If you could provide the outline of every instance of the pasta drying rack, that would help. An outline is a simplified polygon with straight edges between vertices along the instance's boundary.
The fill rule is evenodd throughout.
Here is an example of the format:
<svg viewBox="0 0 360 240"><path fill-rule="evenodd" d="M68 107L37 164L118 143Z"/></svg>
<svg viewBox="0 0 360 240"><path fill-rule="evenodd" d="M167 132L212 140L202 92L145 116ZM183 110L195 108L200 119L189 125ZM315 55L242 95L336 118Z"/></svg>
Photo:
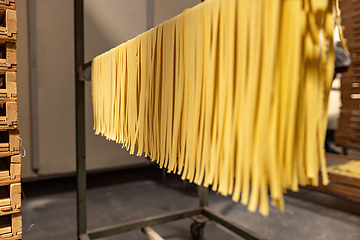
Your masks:
<svg viewBox="0 0 360 240"><path fill-rule="evenodd" d="M86 195L87 188L86 185L85 148L85 93L84 88L86 80L90 80L88 73L91 67L91 63L84 64L84 27L83 4L83 0L74 0L75 48L75 62L76 86L75 90L76 94L76 155L77 195L77 231L78 239L85 240L101 238L134 230L141 229L149 239L158 240L163 239L150 226L156 225L186 218L190 218L194 221L191 226L191 234L193 238L197 240L203 238L205 222L210 221L214 221L222 225L245 239L252 240L261 240L265 239L227 219L222 215L212 210L208 206L208 189L204 187L199 187L200 205L196 207L161 215L146 218L134 221L121 223L92 230L87 230Z"/></svg>

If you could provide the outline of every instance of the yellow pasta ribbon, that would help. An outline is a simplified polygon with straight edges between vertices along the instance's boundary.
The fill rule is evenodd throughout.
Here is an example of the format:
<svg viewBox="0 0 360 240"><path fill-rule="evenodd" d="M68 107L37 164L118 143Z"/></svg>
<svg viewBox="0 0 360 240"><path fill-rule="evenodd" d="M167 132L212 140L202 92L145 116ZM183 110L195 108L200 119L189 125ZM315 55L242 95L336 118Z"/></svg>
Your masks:
<svg viewBox="0 0 360 240"><path fill-rule="evenodd" d="M232 200L248 206L249 211L258 211L266 217L269 213L269 194L272 204L285 211L283 194L288 190L298 191L299 185L319 185L318 173L321 169L323 185L329 183L323 147L326 131L327 104L334 68L333 32L335 24L339 25L340 12L337 0L252 0L207 0L173 18L94 58L92 62L92 76L93 126L95 133L122 144L133 154L148 157L170 172L180 174L181 178L212 189L225 196L232 195ZM340 27L341 41L345 44Z"/></svg>

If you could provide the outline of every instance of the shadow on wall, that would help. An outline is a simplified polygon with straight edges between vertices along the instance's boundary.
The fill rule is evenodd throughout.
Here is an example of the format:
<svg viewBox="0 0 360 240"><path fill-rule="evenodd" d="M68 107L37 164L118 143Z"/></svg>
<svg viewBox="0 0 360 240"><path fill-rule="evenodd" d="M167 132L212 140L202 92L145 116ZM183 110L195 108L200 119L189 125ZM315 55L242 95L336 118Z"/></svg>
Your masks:
<svg viewBox="0 0 360 240"><path fill-rule="evenodd" d="M126 0L106 1L105 5L96 0L88 0L84 2L85 40L85 61L89 61L98 55L126 41L135 37L145 31L146 31L147 21L147 0L134 0L130 1Z"/></svg>
<svg viewBox="0 0 360 240"><path fill-rule="evenodd" d="M98 55L103 53L136 36L146 30L146 6L147 0L136 0L130 1L126 0L106 1L106 5L96 0L85 0L84 5L85 55L85 61L89 61ZM86 136L86 146L87 170L104 169L110 169L115 167L119 167L137 164L142 164L146 162L146 158L141 158L131 155L119 144L107 140L103 137L95 135L92 128L93 122L93 117L91 93L91 85L89 81L85 84Z"/></svg>
<svg viewBox="0 0 360 240"><path fill-rule="evenodd" d="M84 23L85 45L85 62L91 61L93 58L114 47L121 43L115 44L113 39L111 40L106 31L102 28L94 17L91 12L86 10L86 4L85 2L84 13Z"/></svg>

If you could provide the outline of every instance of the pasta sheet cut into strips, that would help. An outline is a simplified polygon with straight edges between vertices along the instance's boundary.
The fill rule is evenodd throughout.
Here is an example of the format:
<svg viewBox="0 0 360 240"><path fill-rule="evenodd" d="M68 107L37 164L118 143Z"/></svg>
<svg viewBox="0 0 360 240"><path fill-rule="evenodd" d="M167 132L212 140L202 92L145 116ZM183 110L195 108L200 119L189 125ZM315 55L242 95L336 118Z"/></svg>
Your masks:
<svg viewBox="0 0 360 240"><path fill-rule="evenodd" d="M233 200L248 206L249 211L258 211L266 217L269 213L269 195L272 204L284 211L284 193L289 189L297 192L299 185L318 185L318 173L321 169L323 183L327 185L328 181L323 145L325 137L327 104L334 68L333 31L335 24L339 24L339 12L337 0L324 1L310 0L208 0L200 4L140 35L94 58L92 64L92 90L94 127L95 133L122 144L133 154L148 156L161 167L199 185L209 187L225 196L231 195Z"/></svg>

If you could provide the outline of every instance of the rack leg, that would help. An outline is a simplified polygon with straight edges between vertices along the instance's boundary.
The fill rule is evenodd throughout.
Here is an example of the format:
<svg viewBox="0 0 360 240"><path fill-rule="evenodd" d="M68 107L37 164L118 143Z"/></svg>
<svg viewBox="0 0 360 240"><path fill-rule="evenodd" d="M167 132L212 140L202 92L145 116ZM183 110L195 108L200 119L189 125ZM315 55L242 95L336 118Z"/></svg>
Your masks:
<svg viewBox="0 0 360 240"><path fill-rule="evenodd" d="M238 235L247 240L266 240L266 239L258 235L250 230L235 223L231 221L221 214L214 211L207 207L204 207L203 212L202 214L211 220L212 220L220 224L233 232Z"/></svg>
<svg viewBox="0 0 360 240"><path fill-rule="evenodd" d="M208 206L208 198L209 192L208 188L207 188L202 185L198 187L200 202L200 207L204 207Z"/></svg>
<svg viewBox="0 0 360 240"><path fill-rule="evenodd" d="M164 238L163 238L154 230L150 227L146 227L141 229L144 234L146 235L149 240L164 240Z"/></svg>
<svg viewBox="0 0 360 240"><path fill-rule="evenodd" d="M78 69L84 62L84 29L83 6L83 0L74 0L74 11L75 45L75 77L76 109L76 154L77 188L77 227L78 239L80 239L80 236L87 232L86 211L86 177L85 154L85 112L84 89L84 82L80 81Z"/></svg>

